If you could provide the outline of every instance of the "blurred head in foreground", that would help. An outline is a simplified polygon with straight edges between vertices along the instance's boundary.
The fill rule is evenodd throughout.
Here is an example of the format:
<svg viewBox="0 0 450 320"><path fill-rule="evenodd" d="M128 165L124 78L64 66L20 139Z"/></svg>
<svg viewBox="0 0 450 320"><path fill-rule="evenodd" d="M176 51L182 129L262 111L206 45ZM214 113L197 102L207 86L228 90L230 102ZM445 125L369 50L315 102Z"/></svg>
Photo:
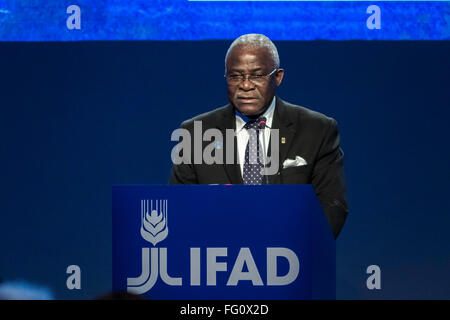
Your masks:
<svg viewBox="0 0 450 320"><path fill-rule="evenodd" d="M50 289L46 287L39 286L34 284L31 284L25 281L14 281L12 282L6 282L0 283L0 300L53 300L54 298L52 293Z"/></svg>

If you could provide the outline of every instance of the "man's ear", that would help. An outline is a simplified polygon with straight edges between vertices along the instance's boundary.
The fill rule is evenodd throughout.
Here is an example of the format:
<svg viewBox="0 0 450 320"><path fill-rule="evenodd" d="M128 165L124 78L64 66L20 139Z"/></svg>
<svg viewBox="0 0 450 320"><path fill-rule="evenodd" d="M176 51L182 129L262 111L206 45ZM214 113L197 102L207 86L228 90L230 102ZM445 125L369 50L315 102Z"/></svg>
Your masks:
<svg viewBox="0 0 450 320"><path fill-rule="evenodd" d="M284 69L278 69L278 70L275 77L277 85L277 86L281 86L280 85L284 76Z"/></svg>

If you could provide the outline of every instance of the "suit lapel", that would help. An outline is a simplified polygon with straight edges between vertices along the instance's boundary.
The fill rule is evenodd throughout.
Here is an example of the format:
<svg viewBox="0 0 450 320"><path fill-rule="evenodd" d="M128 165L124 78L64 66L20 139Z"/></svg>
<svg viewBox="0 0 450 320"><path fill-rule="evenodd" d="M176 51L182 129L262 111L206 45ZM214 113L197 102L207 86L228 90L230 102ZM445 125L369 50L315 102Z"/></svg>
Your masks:
<svg viewBox="0 0 450 320"><path fill-rule="evenodd" d="M292 114L291 116L289 110L286 106L284 101L277 97L276 98L276 106L273 120L272 125L272 129L279 129L279 166L278 173L280 173L282 169L282 165L286 158L287 158L288 152L291 146L295 133L296 133L295 126L293 126L293 121ZM269 176L269 183L273 184L280 183L279 174ZM272 142L270 142L268 150L271 156L272 153L271 146ZM271 137L272 140L272 134Z"/></svg>
<svg viewBox="0 0 450 320"><path fill-rule="evenodd" d="M227 140L226 129L232 129L235 133L236 125L234 109L230 103L224 110L224 111L220 116L216 123L218 128L222 133L224 140L223 144L223 148L224 162L223 167L228 177L231 184L242 184L243 182L240 167L238 163L237 146L237 139L234 133L232 137L233 141L232 143L234 150L233 154L234 158L233 164L227 164L226 161L227 150L231 142Z"/></svg>
<svg viewBox="0 0 450 320"><path fill-rule="evenodd" d="M277 97L276 98L276 106L272 125L272 129L279 129L279 166L278 173L280 173L282 169L282 165L286 158L290 149L296 132L293 120L293 116L290 112L284 101ZM234 110L231 104L229 104L220 115L216 122L217 128L221 131L224 138L223 146L224 156L224 162L223 166L231 184L242 184L243 180L239 163L238 165L237 144L237 138L233 134L234 164L226 164L226 157L228 145L226 133L226 129L232 129L234 132L236 128L236 123ZM280 183L279 175L272 175L268 177L270 184ZM271 144L273 143L269 142L268 154L272 155Z"/></svg>

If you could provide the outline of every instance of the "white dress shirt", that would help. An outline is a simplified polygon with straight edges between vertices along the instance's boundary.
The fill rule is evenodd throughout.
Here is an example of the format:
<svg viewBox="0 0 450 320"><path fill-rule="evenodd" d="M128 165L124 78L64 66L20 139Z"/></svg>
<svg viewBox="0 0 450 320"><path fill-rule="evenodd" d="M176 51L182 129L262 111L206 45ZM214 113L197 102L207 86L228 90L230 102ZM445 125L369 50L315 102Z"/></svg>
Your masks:
<svg viewBox="0 0 450 320"><path fill-rule="evenodd" d="M236 113L236 128L237 148L238 158L240 166L241 172L242 177L243 175L244 166L245 158L245 151L248 143L249 137L248 131L244 127L246 123L249 119L244 119L240 114ZM269 144L270 136L270 129L272 125L273 117L275 106L275 97L274 97L268 109L260 116L266 118L266 126L263 131L259 130L260 132L259 137L260 145L263 145L263 141L262 132L264 133L265 142L264 149L265 156L267 157L267 152Z"/></svg>

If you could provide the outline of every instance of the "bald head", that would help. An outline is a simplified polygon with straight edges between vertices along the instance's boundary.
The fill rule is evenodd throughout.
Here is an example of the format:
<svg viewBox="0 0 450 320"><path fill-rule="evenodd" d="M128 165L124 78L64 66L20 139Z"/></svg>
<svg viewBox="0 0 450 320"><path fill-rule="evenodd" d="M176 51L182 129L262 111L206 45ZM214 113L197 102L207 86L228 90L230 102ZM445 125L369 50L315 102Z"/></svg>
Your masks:
<svg viewBox="0 0 450 320"><path fill-rule="evenodd" d="M227 60L231 52L235 49L240 48L238 49L244 48L252 50L263 49L269 53L271 66L272 69L279 68L280 66L280 62L278 52L276 47L270 39L264 35L260 34L246 34L239 37L233 41L228 50L226 54L225 61L225 73L227 72L226 67Z"/></svg>

